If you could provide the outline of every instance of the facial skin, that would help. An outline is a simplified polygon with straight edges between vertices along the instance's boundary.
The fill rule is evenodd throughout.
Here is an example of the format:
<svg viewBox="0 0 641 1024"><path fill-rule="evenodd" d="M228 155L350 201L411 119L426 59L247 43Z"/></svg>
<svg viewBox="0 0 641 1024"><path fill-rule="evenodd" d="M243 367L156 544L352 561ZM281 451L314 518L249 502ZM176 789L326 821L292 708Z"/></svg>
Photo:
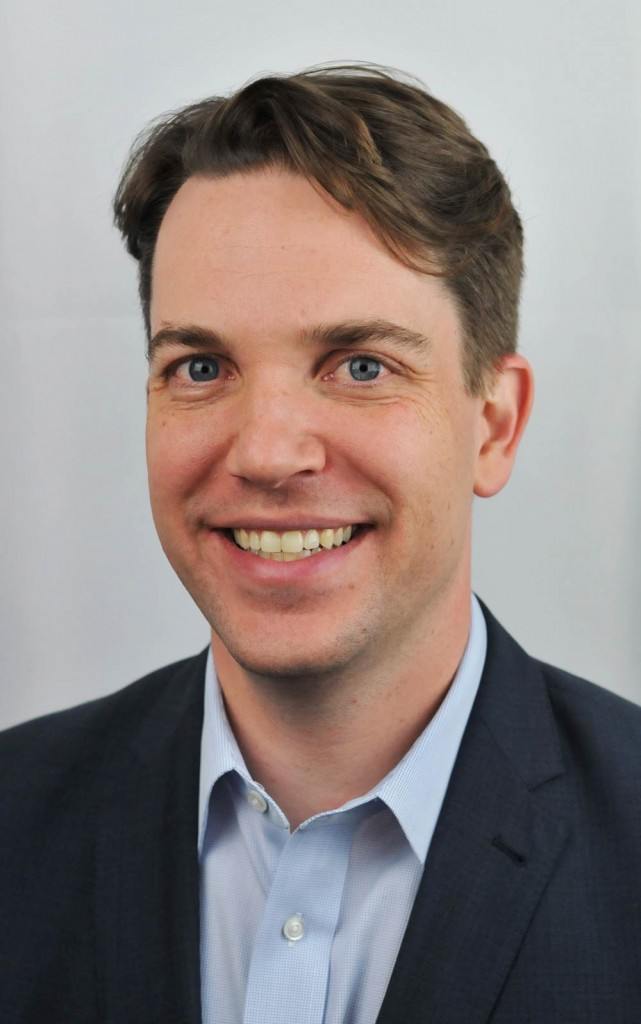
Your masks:
<svg viewBox="0 0 641 1024"><path fill-rule="evenodd" d="M173 342L160 346L151 360L148 397L147 451L152 511L161 542L173 567L211 625L216 664L228 700L279 701L282 714L312 712L317 718L355 702L362 708L376 695L384 709L386 695L415 692L417 666L424 676L423 710L445 691L463 653L469 628L471 517L473 495L490 496L506 483L532 401L532 373L523 356L509 356L491 400L468 397L463 387L461 327L454 302L442 280L410 270L386 250L359 215L346 210L301 177L278 169L214 180L190 178L176 194L161 225L154 259L151 314L152 337L167 327L194 325L222 334L229 349L200 349ZM339 568L304 579L260 581L235 571L227 543L212 527L241 526L255 516L290 522L370 523L373 527L356 548L346 548ZM377 318L425 334L430 344L420 351L399 347L385 337L353 349L327 348L304 338L311 326ZM198 383L189 378L189 358L216 357L217 379ZM372 383L356 380L354 356L367 356ZM432 689L425 690L425 667L430 665Z"/></svg>

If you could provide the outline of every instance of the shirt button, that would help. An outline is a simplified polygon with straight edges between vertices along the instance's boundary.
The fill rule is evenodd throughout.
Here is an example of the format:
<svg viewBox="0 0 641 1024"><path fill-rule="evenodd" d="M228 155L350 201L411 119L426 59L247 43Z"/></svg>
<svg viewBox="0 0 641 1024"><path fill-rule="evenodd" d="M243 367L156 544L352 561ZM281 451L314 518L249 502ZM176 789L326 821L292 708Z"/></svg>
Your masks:
<svg viewBox="0 0 641 1024"><path fill-rule="evenodd" d="M282 931L284 936L290 941L299 941L304 935L303 915L298 913L289 917L284 923Z"/></svg>
<svg viewBox="0 0 641 1024"><path fill-rule="evenodd" d="M262 813L267 812L268 805L263 796L257 790L248 790L246 798L248 803L253 809Z"/></svg>

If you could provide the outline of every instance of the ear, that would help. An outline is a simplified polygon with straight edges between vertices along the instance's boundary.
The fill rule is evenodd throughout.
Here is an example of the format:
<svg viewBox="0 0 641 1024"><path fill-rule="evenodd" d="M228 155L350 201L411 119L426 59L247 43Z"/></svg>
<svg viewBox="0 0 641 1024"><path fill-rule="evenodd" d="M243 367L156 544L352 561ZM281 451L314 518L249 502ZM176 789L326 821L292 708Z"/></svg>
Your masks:
<svg viewBox="0 0 641 1024"><path fill-rule="evenodd" d="M520 354L512 354L502 358L498 364L496 381L481 405L479 424L480 428L479 443L474 480L474 494L480 497L491 497L500 491L509 480L520 441L528 421L534 398L534 374L529 362Z"/></svg>

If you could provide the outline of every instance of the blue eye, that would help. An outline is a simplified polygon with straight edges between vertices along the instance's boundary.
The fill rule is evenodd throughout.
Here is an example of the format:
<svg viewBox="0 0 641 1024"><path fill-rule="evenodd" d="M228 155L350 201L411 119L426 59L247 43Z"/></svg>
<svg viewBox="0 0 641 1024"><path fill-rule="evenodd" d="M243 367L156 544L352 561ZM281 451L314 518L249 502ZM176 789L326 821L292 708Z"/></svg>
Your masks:
<svg viewBox="0 0 641 1024"><path fill-rule="evenodd" d="M218 377L219 373L219 368L218 361L212 357L197 357L189 360L188 365L189 376L193 381L200 382L209 381Z"/></svg>
<svg viewBox="0 0 641 1024"><path fill-rule="evenodd" d="M349 360L349 364L350 372L355 380L364 381L372 380L376 378L380 372L381 363L377 360L369 357L359 356Z"/></svg>

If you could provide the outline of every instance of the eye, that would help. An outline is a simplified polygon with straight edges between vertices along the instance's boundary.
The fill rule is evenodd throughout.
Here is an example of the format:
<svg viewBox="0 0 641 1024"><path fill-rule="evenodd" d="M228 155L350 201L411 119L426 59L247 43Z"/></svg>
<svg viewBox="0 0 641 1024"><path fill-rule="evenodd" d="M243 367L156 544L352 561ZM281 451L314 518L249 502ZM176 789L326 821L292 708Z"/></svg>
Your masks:
<svg viewBox="0 0 641 1024"><path fill-rule="evenodd" d="M378 360L364 355L359 355L348 360L347 363L350 373L354 380L364 382L370 381L375 379L379 376L381 368L383 364Z"/></svg>
<svg viewBox="0 0 641 1024"><path fill-rule="evenodd" d="M195 382L205 382L218 378L220 368L217 358L208 357L195 357L188 360L183 365L187 369L190 379Z"/></svg>

